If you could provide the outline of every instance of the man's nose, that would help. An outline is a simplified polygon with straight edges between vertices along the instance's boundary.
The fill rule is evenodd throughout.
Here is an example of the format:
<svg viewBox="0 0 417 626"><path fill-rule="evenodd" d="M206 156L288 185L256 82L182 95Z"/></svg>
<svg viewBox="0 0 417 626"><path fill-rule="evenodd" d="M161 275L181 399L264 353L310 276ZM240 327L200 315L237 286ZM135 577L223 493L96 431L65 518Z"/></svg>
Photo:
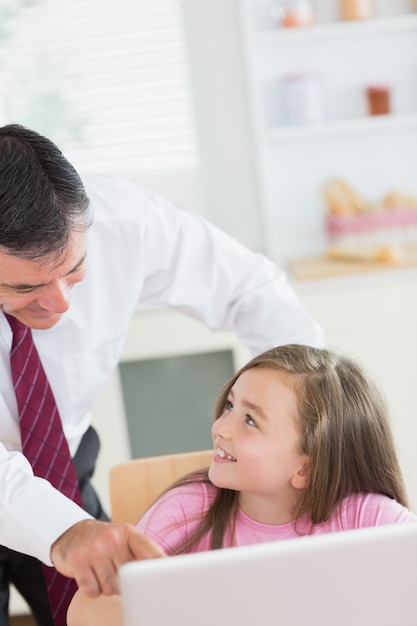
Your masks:
<svg viewBox="0 0 417 626"><path fill-rule="evenodd" d="M67 311L70 305L71 295L71 287L65 280L58 280L46 286L44 292L38 300L39 305L46 310L56 313L63 313Z"/></svg>

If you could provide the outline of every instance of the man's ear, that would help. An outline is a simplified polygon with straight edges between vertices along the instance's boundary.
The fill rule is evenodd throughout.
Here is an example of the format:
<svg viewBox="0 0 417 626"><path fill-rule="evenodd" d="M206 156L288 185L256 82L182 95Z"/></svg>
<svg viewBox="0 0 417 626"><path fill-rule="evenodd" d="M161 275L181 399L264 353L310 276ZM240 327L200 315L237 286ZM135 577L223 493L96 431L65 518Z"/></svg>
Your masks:
<svg viewBox="0 0 417 626"><path fill-rule="evenodd" d="M304 489L308 485L309 479L309 461L308 457L304 457L304 458L298 470L293 476L291 480L291 486L296 489Z"/></svg>

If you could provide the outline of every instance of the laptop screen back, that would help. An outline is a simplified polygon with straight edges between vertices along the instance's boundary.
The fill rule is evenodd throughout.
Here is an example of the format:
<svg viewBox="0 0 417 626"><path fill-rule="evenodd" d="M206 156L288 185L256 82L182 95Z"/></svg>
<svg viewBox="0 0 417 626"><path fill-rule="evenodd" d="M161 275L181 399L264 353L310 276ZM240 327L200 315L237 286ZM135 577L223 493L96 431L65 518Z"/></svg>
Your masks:
<svg viewBox="0 0 417 626"><path fill-rule="evenodd" d="M126 564L120 568L120 579L126 626L315 626L417 626L417 524L409 523L342 532L290 540Z"/></svg>

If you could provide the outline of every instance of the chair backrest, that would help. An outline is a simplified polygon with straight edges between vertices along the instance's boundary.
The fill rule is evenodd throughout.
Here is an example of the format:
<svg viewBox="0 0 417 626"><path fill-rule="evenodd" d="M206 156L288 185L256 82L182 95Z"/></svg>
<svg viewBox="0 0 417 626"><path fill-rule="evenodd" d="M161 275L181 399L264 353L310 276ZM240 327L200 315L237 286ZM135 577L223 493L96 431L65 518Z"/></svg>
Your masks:
<svg viewBox="0 0 417 626"><path fill-rule="evenodd" d="M112 467L109 476L109 485L112 521L136 523L147 509L168 486L189 472L209 467L213 454L212 449L192 452L179 453L135 459Z"/></svg>

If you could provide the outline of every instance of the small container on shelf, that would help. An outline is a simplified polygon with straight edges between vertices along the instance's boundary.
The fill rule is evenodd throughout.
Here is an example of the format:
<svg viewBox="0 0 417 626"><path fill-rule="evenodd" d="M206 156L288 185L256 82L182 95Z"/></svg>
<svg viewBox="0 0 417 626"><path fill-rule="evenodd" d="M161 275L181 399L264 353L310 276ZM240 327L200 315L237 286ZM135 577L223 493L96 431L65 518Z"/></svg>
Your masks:
<svg viewBox="0 0 417 626"><path fill-rule="evenodd" d="M341 16L343 20L354 20L369 19L375 17L376 13L375 4L375 0L340 0L340 8Z"/></svg>
<svg viewBox="0 0 417 626"><path fill-rule="evenodd" d="M319 123L323 122L323 98L321 77L319 73L311 71L312 72L304 72L283 76L280 80L281 123L284 125L305 125Z"/></svg>
<svg viewBox="0 0 417 626"><path fill-rule="evenodd" d="M390 87L387 85L370 85L366 87L366 91L368 106L369 115L388 115L391 111Z"/></svg>
<svg viewBox="0 0 417 626"><path fill-rule="evenodd" d="M270 12L275 23L283 27L300 27L309 26L315 23L315 9L313 0L283 0L279 2L275 2L270 5Z"/></svg>

